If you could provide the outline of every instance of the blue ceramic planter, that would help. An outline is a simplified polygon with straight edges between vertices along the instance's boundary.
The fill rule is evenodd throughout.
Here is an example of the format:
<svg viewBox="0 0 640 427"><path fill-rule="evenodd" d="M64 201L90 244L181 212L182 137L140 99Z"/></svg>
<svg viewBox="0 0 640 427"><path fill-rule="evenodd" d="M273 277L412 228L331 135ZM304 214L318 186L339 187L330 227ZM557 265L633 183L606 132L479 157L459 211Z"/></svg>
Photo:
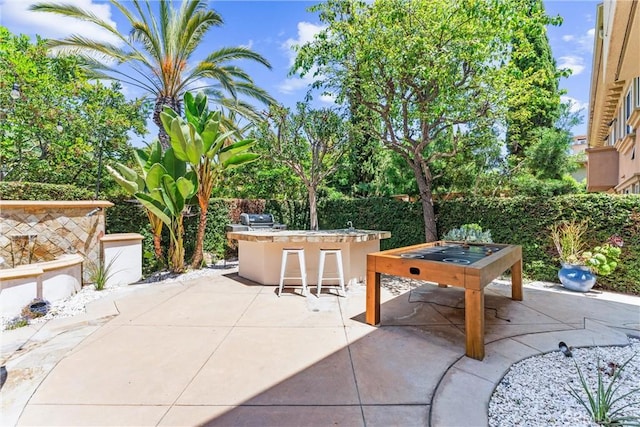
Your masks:
<svg viewBox="0 0 640 427"><path fill-rule="evenodd" d="M558 276L563 287L573 291L584 292L588 292L596 284L596 277L587 266L579 265L563 264L558 273Z"/></svg>

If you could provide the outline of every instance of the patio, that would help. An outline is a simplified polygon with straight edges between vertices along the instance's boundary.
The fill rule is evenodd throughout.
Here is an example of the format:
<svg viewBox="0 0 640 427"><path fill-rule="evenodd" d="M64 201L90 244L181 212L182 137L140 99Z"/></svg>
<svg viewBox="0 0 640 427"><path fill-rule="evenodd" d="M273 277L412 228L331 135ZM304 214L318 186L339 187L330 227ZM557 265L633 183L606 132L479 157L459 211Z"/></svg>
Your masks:
<svg viewBox="0 0 640 427"><path fill-rule="evenodd" d="M180 282L130 286L88 305L87 314L3 332L2 353L9 375L3 390L1 425L292 425L402 426L485 425L488 400L496 384L512 363L538 353L556 350L560 340L575 346L627 344L627 334L640 335L640 298L608 294L577 294L533 284L525 287L523 301L511 301L509 283L496 281L486 289L486 357L482 362L464 357L464 290L383 279L381 328L365 324L365 285L350 286L346 299L327 293L306 297L288 292L278 299L275 286L260 286L239 277L234 269L212 270L211 275Z"/></svg>

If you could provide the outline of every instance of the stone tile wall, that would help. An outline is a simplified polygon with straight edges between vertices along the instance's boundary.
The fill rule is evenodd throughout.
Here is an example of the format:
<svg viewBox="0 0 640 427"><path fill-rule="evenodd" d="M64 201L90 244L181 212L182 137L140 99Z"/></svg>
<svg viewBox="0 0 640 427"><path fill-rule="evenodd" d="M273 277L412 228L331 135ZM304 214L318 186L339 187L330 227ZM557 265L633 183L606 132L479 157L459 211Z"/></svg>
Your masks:
<svg viewBox="0 0 640 427"><path fill-rule="evenodd" d="M63 254L80 254L87 260L98 263L100 255L100 239L105 233L105 208L113 205L109 202L100 201L58 202L0 201L0 256L5 260L0 268L6 268L43 261L50 261ZM85 280L88 268L84 268L83 273Z"/></svg>

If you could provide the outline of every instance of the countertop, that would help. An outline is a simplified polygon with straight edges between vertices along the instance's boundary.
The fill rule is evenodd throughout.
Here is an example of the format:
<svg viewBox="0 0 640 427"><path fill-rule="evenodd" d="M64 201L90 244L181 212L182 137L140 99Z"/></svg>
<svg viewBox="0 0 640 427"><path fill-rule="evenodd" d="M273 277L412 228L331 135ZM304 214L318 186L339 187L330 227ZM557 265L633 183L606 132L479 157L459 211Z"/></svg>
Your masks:
<svg viewBox="0 0 640 427"><path fill-rule="evenodd" d="M313 231L311 230L281 230L266 229L260 230L229 232L227 234L228 239L258 242L332 242L336 243L345 242L364 242L372 240L386 239L391 237L391 232L387 231L348 229L322 230Z"/></svg>

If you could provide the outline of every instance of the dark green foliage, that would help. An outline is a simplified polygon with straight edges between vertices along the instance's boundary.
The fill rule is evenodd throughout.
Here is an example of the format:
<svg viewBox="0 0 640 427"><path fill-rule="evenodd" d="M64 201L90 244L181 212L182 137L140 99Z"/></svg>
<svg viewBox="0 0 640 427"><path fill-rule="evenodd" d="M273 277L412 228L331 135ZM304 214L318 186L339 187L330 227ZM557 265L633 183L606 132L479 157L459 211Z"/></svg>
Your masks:
<svg viewBox="0 0 640 427"><path fill-rule="evenodd" d="M274 215L274 220L279 223L286 224L289 229L299 229L304 230L309 229L309 225L310 223L308 202L304 202L289 200L268 200L265 204L264 212L270 213Z"/></svg>
<svg viewBox="0 0 640 427"><path fill-rule="evenodd" d="M508 95L507 132L507 144L511 154L522 158L526 149L533 143L535 132L542 128L552 128L557 117L560 101L559 78L567 73L557 69L551 50L545 28L548 24L557 25L561 23L560 19L546 16L542 0L529 0L528 5L524 6L530 16L543 16L542 20L532 20L526 23L515 35L512 41L513 47L511 62L509 66L516 82Z"/></svg>
<svg viewBox="0 0 640 427"><path fill-rule="evenodd" d="M142 99L127 101L119 84L106 85L100 82L91 82L81 69L79 57L69 55L48 55L45 40L38 37L33 42L26 35L14 35L4 27L0 26L0 125L0 180L43 182L54 184L70 184L95 190L98 180L100 189L111 188L116 185L109 176L100 172L97 165L110 159L125 162L131 157L131 148L128 143L130 131L140 135L145 133L146 102ZM18 85L20 95L16 100L10 97L10 90L14 84Z"/></svg>
<svg viewBox="0 0 640 427"><path fill-rule="evenodd" d="M319 221L320 229L342 229L347 227L347 221L351 221L356 229L383 230L391 232L392 237L381 241L381 250L416 244L424 242L424 226L420 203L409 203L387 198L370 198L366 199L334 200L322 201L319 206Z"/></svg>
<svg viewBox="0 0 640 427"><path fill-rule="evenodd" d="M614 195L599 193L550 197L470 198L435 202L439 237L449 230L468 223L478 223L484 231L490 229L494 242L518 244L523 246L524 275L529 279L558 282L557 273L560 265L550 236L549 225L564 219L589 220L589 227L585 242L590 248L603 243L613 235L619 235L624 241L620 263L612 275L598 277L597 288L640 295L640 197L635 195ZM319 205L319 221L321 229L341 229L347 227L347 221L352 221L355 228L391 231L392 237L381 242L382 250L424 242L421 205L387 198L322 200ZM208 214L208 225L203 248L218 259L235 255L225 235L225 225L236 221L240 212L268 212L274 215L276 221L287 225L289 229L309 229L308 208L306 202L269 200L211 199ZM115 206L107 209L107 233L137 232L143 235L144 275L161 269L153 256L152 237L146 215L139 205L124 198L111 199ZM68 186L0 182L0 194L4 200L75 200L90 199L90 192ZM185 235L186 257L191 255L197 223L197 215L185 218ZM166 234L162 239L166 250L169 240ZM193 208L192 214L197 214L197 208Z"/></svg>
<svg viewBox="0 0 640 427"><path fill-rule="evenodd" d="M106 210L107 220L107 233L124 233L135 232L143 235L143 273L146 275L162 268L154 257L153 238L147 217L144 211L138 203L126 198L111 200L115 205ZM227 241L224 227L231 222L229 218L230 205L235 201L216 199L211 199L207 216L207 227L204 242L204 251L212 254L217 259L223 259L227 248ZM190 257L193 253L198 224L199 210L194 205L190 214L184 218L185 233L184 237L185 257ZM169 245L169 237L165 227L162 240L165 253Z"/></svg>
<svg viewBox="0 0 640 427"><path fill-rule="evenodd" d="M560 129L541 128L532 133L532 137L537 141L531 144L524 150L526 158L525 163L536 177L542 179L560 179L566 174L573 172L576 166L572 159L570 152L570 148L572 140L572 136L569 131Z"/></svg>
<svg viewBox="0 0 640 427"><path fill-rule="evenodd" d="M154 256L153 237L147 216L142 208L135 199L130 196L110 200L115 205L105 210L106 220L106 234L119 233L139 233L144 237L142 242L143 262L143 274L147 275L161 269L161 266ZM168 236L165 240L168 246Z"/></svg>
<svg viewBox="0 0 640 427"><path fill-rule="evenodd" d="M225 226L230 223L229 211L229 207L226 201L221 199L211 199L209 202L209 208L207 212L207 225L205 232L203 243L203 252L212 254L216 259L220 259L224 258L227 242L225 231ZM184 238L185 254L186 257L191 257L195 247L198 222L199 209L194 205L190 214L184 218L185 234Z"/></svg>
<svg viewBox="0 0 640 427"><path fill-rule="evenodd" d="M0 200L28 200L32 201L41 200L93 200L95 195L91 190L80 188L73 185L38 183L22 182L0 181Z"/></svg>
<svg viewBox="0 0 640 427"><path fill-rule="evenodd" d="M565 175L562 179L539 179L527 173L524 173L513 178L509 184L511 188L509 194L524 196L539 197L549 197L572 194L585 193L585 185L577 182L574 178L569 175Z"/></svg>
<svg viewBox="0 0 640 427"><path fill-rule="evenodd" d="M621 261L618 267L611 275L598 278L596 287L630 293L640 294L640 197L629 195L621 196L598 193L590 194L532 198L533 197L459 199L439 202L436 206L439 235L443 235L450 229L465 223L474 222L491 231L495 242L523 245L523 253L524 275L530 279L558 282L557 273L559 266L559 261L550 237L549 226L555 222L565 219L586 219L590 222L585 244L589 247L593 247L606 241L612 235L619 235L624 240Z"/></svg>

